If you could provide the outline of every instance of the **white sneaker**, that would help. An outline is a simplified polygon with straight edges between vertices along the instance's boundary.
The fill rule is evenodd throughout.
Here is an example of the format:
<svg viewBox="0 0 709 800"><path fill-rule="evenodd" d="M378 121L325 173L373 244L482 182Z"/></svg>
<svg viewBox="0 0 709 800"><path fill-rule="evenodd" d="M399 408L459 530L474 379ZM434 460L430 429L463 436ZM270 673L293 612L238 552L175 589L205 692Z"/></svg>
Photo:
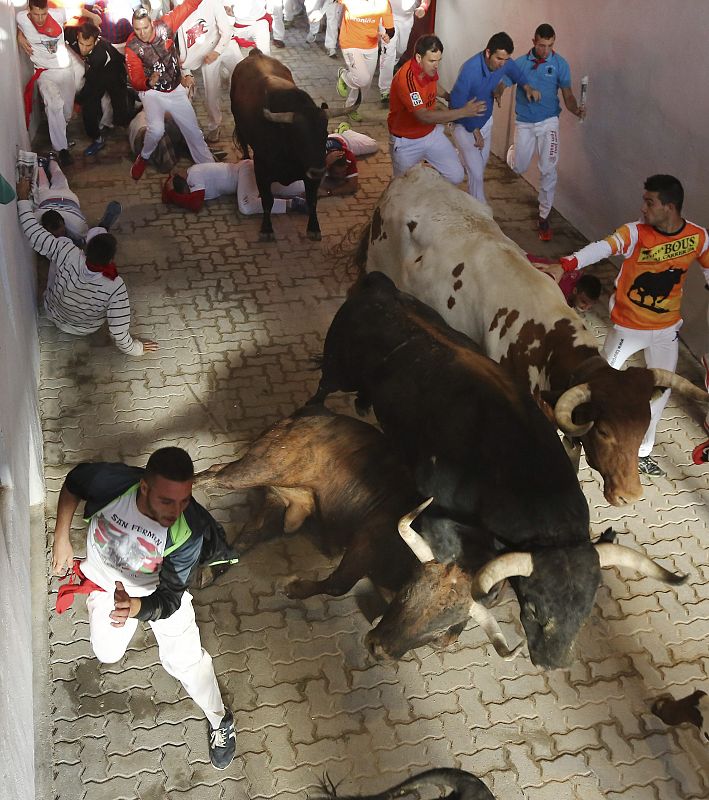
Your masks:
<svg viewBox="0 0 709 800"><path fill-rule="evenodd" d="M205 141L212 144L220 141L220 127L218 127L213 129L209 130L205 133Z"/></svg>
<svg viewBox="0 0 709 800"><path fill-rule="evenodd" d="M332 58L333 58L337 57L337 53L335 48L331 48L327 49L327 55Z"/></svg>
<svg viewBox="0 0 709 800"><path fill-rule="evenodd" d="M514 156L515 152L515 148L514 144L511 144L508 149L506 156L506 162L510 169L514 170L515 160Z"/></svg>

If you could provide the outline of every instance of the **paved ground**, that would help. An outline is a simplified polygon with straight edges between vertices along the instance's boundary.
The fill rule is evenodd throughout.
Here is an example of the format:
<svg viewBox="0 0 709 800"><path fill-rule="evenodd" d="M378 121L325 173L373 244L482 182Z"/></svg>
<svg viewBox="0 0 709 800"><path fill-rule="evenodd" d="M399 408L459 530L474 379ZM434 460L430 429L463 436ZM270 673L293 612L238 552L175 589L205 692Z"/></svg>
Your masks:
<svg viewBox="0 0 709 800"><path fill-rule="evenodd" d="M623 510L606 506L597 477L582 463L581 482L592 509L593 528L628 527L627 541L691 578L677 590L606 569L593 613L579 637L577 662L571 670L543 673L522 656L510 664L499 659L477 629L467 629L456 645L444 651L418 650L393 667L372 665L361 642L369 626L357 606L358 590L340 599L287 600L278 588L289 573L325 571L330 564L303 535L268 543L248 553L242 563L194 596L203 637L236 717L238 757L224 774L209 765L205 724L198 709L162 669L151 633L139 632L122 662L100 667L91 656L84 602L60 618L49 610L55 797L59 800L197 800L307 796L326 771L345 793L378 791L430 766L459 766L482 776L499 800L697 800L709 797L709 765L706 752L691 729L669 731L649 713L650 699L668 688L678 696L709 682L709 562L704 544L707 534L707 471L692 465L689 453L703 437L696 412L671 401L659 431L656 453L669 477L647 485L645 499ZM337 254L344 236L366 220L391 171L386 151L361 163L361 189L353 199L328 199L321 204L322 245L307 241L303 215L277 217L277 244L258 244L258 218L238 218L231 198L211 202L197 217L159 204L160 177L151 169L137 186L128 178L128 146L118 134L94 161L79 158L68 174L87 211L95 217L111 197L123 201L118 260L134 301L134 333L159 340L161 351L141 359L125 359L102 334L77 341L41 321L42 360L41 405L44 429L49 531L60 485L68 469L81 460L114 459L142 465L154 448L171 443L188 448L200 469L230 458L262 428L298 407L313 391L318 377L311 367L328 325L352 280L352 271ZM504 229L529 251L558 255L572 249L581 239L562 219L554 218L557 238L543 246L533 233L534 194L494 159L489 170L489 198ZM333 102L336 62L303 43L304 22L287 35L286 61L314 96ZM211 495L205 503L235 537L248 516L245 497ZM512 641L520 634L514 598L506 591L495 613ZM385 143L384 118L372 91L361 128ZM601 305L587 320L601 340L607 320ZM698 380L697 363L684 356L679 371ZM75 547L83 553L84 535L75 529ZM333 406L350 409L344 397Z"/></svg>

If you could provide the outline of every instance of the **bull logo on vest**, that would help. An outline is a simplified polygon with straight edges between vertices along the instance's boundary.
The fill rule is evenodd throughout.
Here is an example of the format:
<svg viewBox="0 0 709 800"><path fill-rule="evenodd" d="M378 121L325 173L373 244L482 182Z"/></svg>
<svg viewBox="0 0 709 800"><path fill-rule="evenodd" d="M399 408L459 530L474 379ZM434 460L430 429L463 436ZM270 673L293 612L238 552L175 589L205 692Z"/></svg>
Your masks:
<svg viewBox="0 0 709 800"><path fill-rule="evenodd" d="M679 268L672 268L659 272L643 272L635 278L627 293L627 297L633 304L651 312L661 314L667 313L671 310L657 305L668 299L674 287L680 283L686 271ZM649 299L649 304L645 301Z"/></svg>

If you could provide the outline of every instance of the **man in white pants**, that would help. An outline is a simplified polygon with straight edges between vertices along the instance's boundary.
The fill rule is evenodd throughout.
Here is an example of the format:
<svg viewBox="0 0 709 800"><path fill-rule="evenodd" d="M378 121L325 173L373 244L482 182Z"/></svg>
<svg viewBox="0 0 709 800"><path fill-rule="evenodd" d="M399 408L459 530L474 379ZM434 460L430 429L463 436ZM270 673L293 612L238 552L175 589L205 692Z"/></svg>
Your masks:
<svg viewBox="0 0 709 800"><path fill-rule="evenodd" d="M222 115L220 100L221 81L223 77L229 80L235 67L243 58L239 45L234 40L233 22L226 13L222 0L202 0L199 7L188 17L178 30L178 38L180 53L180 65L184 83L189 92L194 90L193 70L200 69L203 81L206 107L209 119L209 126L205 136L206 142L215 142L219 140Z"/></svg>
<svg viewBox="0 0 709 800"><path fill-rule="evenodd" d="M427 12L429 4L428 0L390 0L394 19L395 34L390 43L386 45L380 57L380 88L382 104L388 104L393 72L396 64L406 52L414 21L414 17L423 18Z"/></svg>
<svg viewBox="0 0 709 800"><path fill-rule="evenodd" d="M345 107L351 107L357 102L357 98L367 90L371 84L376 68L379 55L379 43L386 47L395 34L393 15L389 0L340 0L345 9L339 37L339 41L346 67L339 70L336 88L341 97L346 98ZM358 111L354 110L350 115L351 119L358 121L360 116Z"/></svg>
<svg viewBox="0 0 709 800"><path fill-rule="evenodd" d="M419 37L416 43L413 57L401 67L394 77L391 90L388 124L390 135L390 148L394 177L402 174L411 167L424 160L440 172L446 179L455 184L464 180L465 174L456 150L444 133L443 124L464 117L473 117L484 112L486 104L473 98L458 110L436 109L437 97L447 98L447 93L438 91L438 71L443 52L443 44L437 36L431 34Z"/></svg>
<svg viewBox="0 0 709 800"><path fill-rule="evenodd" d="M548 218L553 204L559 154L559 115L561 111L558 95L560 90L568 111L580 119L584 118L586 112L584 107L579 106L571 88L571 76L568 62L554 51L555 31L550 24L541 24L535 31L532 50L515 61L523 74L525 82L542 93L539 102L530 102L521 87L517 87L515 108L516 118L514 143L510 147L507 154L507 163L518 175L527 172L536 149L540 174L538 224L539 238L543 241L551 241L552 233ZM512 85L506 77L495 93L498 101L506 85Z"/></svg>
<svg viewBox="0 0 709 800"><path fill-rule="evenodd" d="M267 11L265 0L234 0L233 5L226 8L227 14L234 17L234 26L238 44L243 48L256 46L264 55L270 55L271 50L270 43L270 34L269 23L266 17Z"/></svg>
<svg viewBox="0 0 709 800"><path fill-rule="evenodd" d="M531 102L539 101L540 93L523 80L524 76L511 57L514 47L511 37L506 32L498 32L491 37L485 49L466 61L461 67L455 83L450 93L450 108L460 108L473 97L486 102L485 112L476 118L459 118L453 126L453 137L466 170L468 179L468 192L479 201L486 203L484 188L484 173L490 151L493 121L493 94L499 83L508 75L513 83L523 84L523 90Z"/></svg>
<svg viewBox="0 0 709 800"><path fill-rule="evenodd" d="M236 163L221 163L194 165L187 172L186 178L176 174L167 179L163 188L162 200L196 212L200 210L204 202L222 196L236 194L239 211L245 215L262 214L263 209L255 176L253 161L246 159ZM354 194L358 187L358 176L356 156L377 153L378 146L375 140L365 135L348 129L344 123L337 132L328 136L325 161L326 173L317 192L319 196L342 196ZM274 182L271 187L275 196L272 213L281 214L289 210L307 212L307 205L304 200L305 188L303 181L295 181L287 186Z"/></svg>
<svg viewBox="0 0 709 800"><path fill-rule="evenodd" d="M28 127L32 103L33 88L36 82L44 104L49 127L50 140L62 166L70 165L73 160L69 152L66 127L72 115L74 100L77 89L76 73L83 74L83 69L64 41L64 25L67 19L67 13L61 8L48 8L47 0L30 0L28 11L17 12L18 43L31 59L36 71L25 88L25 102L26 120ZM86 14L94 19L99 18Z"/></svg>
<svg viewBox="0 0 709 800"><path fill-rule="evenodd" d="M673 175L652 175L645 181L641 210L642 221L625 224L604 239L588 245L570 256L561 259L561 265L567 273L615 255L622 255L624 260L615 283L615 292L610 301L612 327L607 334L602 353L611 366L619 370L634 353L642 351L648 368L658 368L674 372L678 357L678 333L683 321L680 315L684 281L690 265L697 259L704 272L705 280L709 286L709 237L705 229L681 218L684 195L682 184ZM639 450L639 471L652 478L666 474L650 456L654 443L656 429L670 394L669 388L650 403L651 421Z"/></svg>
<svg viewBox="0 0 709 800"><path fill-rule="evenodd" d="M177 679L208 718L210 758L214 767L225 770L235 755L235 734L232 713L224 706L211 658L202 646L187 585L198 563L238 561L226 545L222 528L191 496L194 470L190 456L180 448L166 447L152 453L144 470L118 463L81 463L68 473L59 495L52 553L53 574L69 573L70 581L58 589L57 610L60 614L72 604L75 594L87 594L90 640L96 657L103 663L114 663L122 659L140 621L149 622L158 644L160 661L168 673ZM85 503L83 516L89 522L85 560L75 561L69 533L74 514L82 499Z"/></svg>
<svg viewBox="0 0 709 800"><path fill-rule="evenodd" d="M76 244L81 246L85 240L88 230L87 221L81 209L79 198L69 187L66 177L55 159L51 157L47 165L49 178L41 165L38 170L38 180L36 217L40 222L44 213L50 210L58 211L64 221L67 236Z"/></svg>
<svg viewBox="0 0 709 800"><path fill-rule="evenodd" d="M214 158L206 144L186 89L181 80L181 73L174 41L177 29L200 4L201 0L186 0L183 4L153 23L147 11L142 6L133 13L133 32L126 42L126 63L130 82L138 92L146 114L147 130L142 151L137 157L131 169L131 176L136 181L142 177L150 157L164 135L164 117L168 111L183 135L195 163L213 162Z"/></svg>
<svg viewBox="0 0 709 800"><path fill-rule="evenodd" d="M337 43L342 12L342 5L336 0L306 0L305 8L309 23L309 31L305 41L311 44L315 42L321 26L322 19L325 18L326 28L324 46L328 56L334 58L336 54Z"/></svg>

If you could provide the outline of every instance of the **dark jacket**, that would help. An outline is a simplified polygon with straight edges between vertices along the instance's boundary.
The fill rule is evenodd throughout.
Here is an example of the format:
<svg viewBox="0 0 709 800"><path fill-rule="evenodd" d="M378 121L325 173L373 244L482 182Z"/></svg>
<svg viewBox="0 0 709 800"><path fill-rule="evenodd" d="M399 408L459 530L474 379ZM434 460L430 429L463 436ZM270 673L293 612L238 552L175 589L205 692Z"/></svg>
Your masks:
<svg viewBox="0 0 709 800"><path fill-rule="evenodd" d="M198 566L204 564L235 563L239 557L226 542L224 530L203 507L192 498L181 517L169 529L157 587L153 593L141 598L141 609L136 618L142 620L157 620L169 617L179 608L182 596ZM86 462L78 465L68 473L65 482L67 490L85 501L83 516L87 522L99 511L140 481L144 473L144 469L119 463L98 462L94 463Z"/></svg>
<svg viewBox="0 0 709 800"><path fill-rule="evenodd" d="M81 96L92 93L102 95L106 90L108 86L115 85L127 86L127 75L124 56L117 51L114 46L101 38L97 40L91 53L85 57L81 56L78 40L78 28L65 28L65 40L81 59L85 66L85 81L83 87L77 96L81 103Z"/></svg>

